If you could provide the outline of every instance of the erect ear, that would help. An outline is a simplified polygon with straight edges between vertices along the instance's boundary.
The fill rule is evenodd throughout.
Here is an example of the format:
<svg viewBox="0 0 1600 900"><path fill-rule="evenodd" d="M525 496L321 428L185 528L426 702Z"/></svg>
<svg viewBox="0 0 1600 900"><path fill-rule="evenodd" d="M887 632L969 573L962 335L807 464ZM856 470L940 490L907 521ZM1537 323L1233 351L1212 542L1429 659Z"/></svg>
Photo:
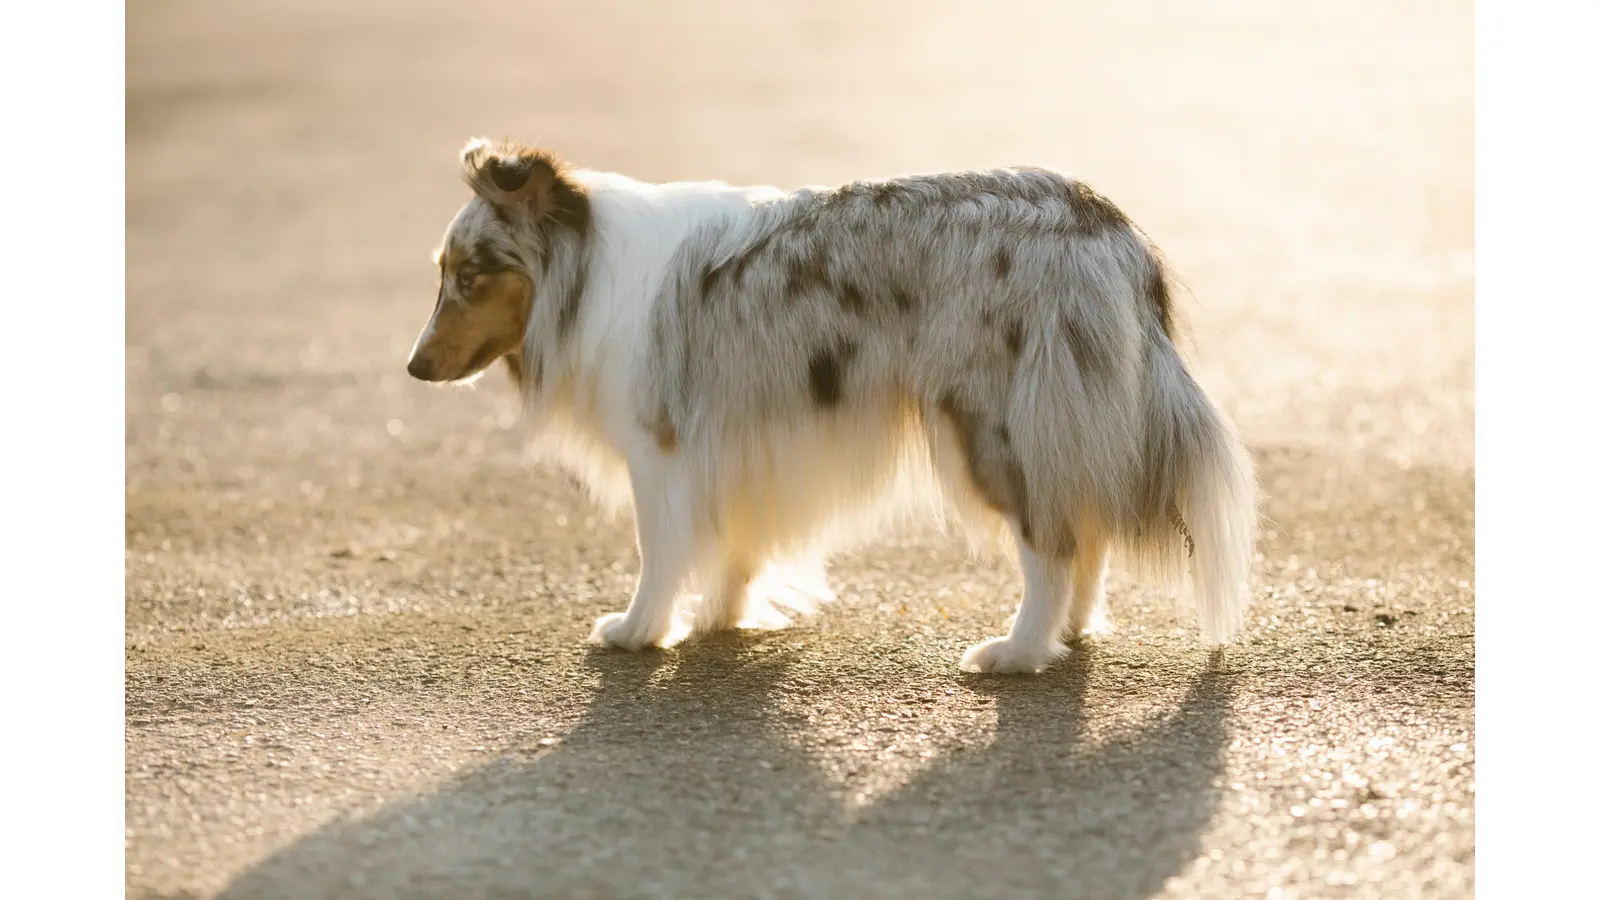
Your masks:
<svg viewBox="0 0 1600 900"><path fill-rule="evenodd" d="M476 194L500 209L521 212L538 218L552 211L554 189L563 171L563 165L553 154L506 141L496 147L484 138L474 138L466 144L461 153L463 175Z"/></svg>

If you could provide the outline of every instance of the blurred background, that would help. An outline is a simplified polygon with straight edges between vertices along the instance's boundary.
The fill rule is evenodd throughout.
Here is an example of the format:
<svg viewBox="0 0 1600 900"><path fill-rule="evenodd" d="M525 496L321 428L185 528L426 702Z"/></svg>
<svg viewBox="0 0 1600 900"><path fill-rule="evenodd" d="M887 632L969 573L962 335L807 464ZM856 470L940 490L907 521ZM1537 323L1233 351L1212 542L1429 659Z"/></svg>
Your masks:
<svg viewBox="0 0 1600 900"><path fill-rule="evenodd" d="M485 648L436 642L440 617L498 645L514 681L546 669L557 685L516 721L572 722L588 698L581 640L594 616L625 603L635 566L628 523L599 520L564 476L528 465L509 387L496 369L473 389L436 389L408 379L403 364L437 289L429 254L466 196L455 154L472 135L542 144L578 164L650 180L713 179L794 187L921 171L1038 163L1070 170L1109 196L1161 244L1185 288L1195 374L1240 426L1259 466L1267 501L1258 576L1261 653L1307 657L1390 628L1372 660L1424 653L1444 717L1408 739L1418 753L1471 725L1473 421L1473 13L1469 2L877 2L312 2L147 1L127 9L127 588L129 891L215 893L275 852L291 853L290 874L322 869L291 857L324 824L434 787L506 728L479 679ZM938 536L911 534L840 562L841 608L821 627L841 654L907 653L905 679L951 678L959 648L998 629L1018 587L1008 561L974 563ZM339 704L390 703L384 722L442 717L446 697L472 702L478 737L384 744L356 789L317 780L354 758L323 746L268 772L239 749L240 734L365 721ZM1471 884L1470 764L1433 788L1435 816L1364 860L1374 884ZM1195 873L1190 861L1225 843L1213 797L1169 859L1124 861L1108 870L1134 888L1266 884L1273 867ZM1112 591L1122 631L1159 647L1183 626L1159 597L1117 576ZM1288 821L1239 825L1239 840L1294 846ZM1358 719L1323 748L1364 747L1379 724ZM324 672L308 659L363 659L376 646L395 662ZM1262 696L1298 692L1262 674ZM1215 777L1239 763L1218 744Z"/></svg>

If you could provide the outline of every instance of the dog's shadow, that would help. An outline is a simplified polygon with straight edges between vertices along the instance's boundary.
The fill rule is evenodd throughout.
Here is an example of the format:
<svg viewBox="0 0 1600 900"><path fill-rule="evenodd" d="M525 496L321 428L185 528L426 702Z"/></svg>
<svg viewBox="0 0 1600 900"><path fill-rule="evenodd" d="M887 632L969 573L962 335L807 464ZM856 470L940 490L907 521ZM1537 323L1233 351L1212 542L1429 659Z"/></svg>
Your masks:
<svg viewBox="0 0 1600 900"><path fill-rule="evenodd" d="M1041 679L974 679L974 687L995 697L994 740L981 748L953 748L910 781L850 816L841 809L838 790L790 738L806 721L776 702L799 653L780 640L741 636L711 641L676 655L676 670L664 668L661 657L597 653L590 659L602 680L582 720L556 748L510 754L414 801L398 803L368 818L330 824L268 858L226 887L222 898L309 897L957 896L1148 897L1193 860L1219 801L1233 685L1217 659L1193 682L1180 705L1155 723L1089 746L1083 703L1096 655L1086 647Z"/></svg>
<svg viewBox="0 0 1600 900"><path fill-rule="evenodd" d="M1220 802L1235 679L1218 653L1191 684L1179 705L1154 721L1093 742L1084 703L1096 657L1092 645L1078 648L1058 670L1039 679L985 678L978 688L995 696L997 718L993 743L979 752L950 754L869 810L833 851L818 860L822 896L952 896L956 895L1145 898L1159 892L1167 879L1183 870L1199 853L1201 838ZM870 878L870 890L858 891L856 878Z"/></svg>

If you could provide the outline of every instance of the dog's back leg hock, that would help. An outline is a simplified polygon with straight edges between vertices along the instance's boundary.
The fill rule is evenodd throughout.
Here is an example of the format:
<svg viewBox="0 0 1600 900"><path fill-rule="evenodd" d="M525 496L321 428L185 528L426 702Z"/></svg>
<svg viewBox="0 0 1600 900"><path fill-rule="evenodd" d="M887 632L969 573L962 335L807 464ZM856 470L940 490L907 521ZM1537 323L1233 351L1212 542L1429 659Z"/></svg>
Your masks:
<svg viewBox="0 0 1600 900"><path fill-rule="evenodd" d="M1040 553L1024 539L1016 523L1012 522L1012 531L1016 538L1020 566L1025 582L1023 599L1007 636L989 639L970 648L961 660L960 666L963 671L1005 674L1038 672L1065 653L1067 649L1059 638L1070 596L1070 569L1074 550L1068 546L1059 554Z"/></svg>
<svg viewBox="0 0 1600 900"><path fill-rule="evenodd" d="M630 460L629 466L635 510L641 569L635 593L625 613L611 613L598 618L589 640L598 645L636 651L649 646L665 646L674 636L674 608L698 554L701 538L681 462L659 458Z"/></svg>

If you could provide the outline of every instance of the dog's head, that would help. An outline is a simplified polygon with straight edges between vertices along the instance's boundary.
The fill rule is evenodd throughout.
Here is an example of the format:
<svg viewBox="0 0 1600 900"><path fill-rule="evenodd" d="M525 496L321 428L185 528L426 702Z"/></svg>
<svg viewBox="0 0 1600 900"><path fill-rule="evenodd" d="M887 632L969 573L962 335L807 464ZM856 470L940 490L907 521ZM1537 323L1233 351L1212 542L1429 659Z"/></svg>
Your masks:
<svg viewBox="0 0 1600 900"><path fill-rule="evenodd" d="M509 143L494 147L484 139L473 139L461 152L463 175L475 194L455 216L437 253L440 280L436 304L411 353L407 368L412 377L431 382L470 380L500 358L520 349L542 278L550 273L552 255L561 235L588 229L588 198L553 154Z"/></svg>

